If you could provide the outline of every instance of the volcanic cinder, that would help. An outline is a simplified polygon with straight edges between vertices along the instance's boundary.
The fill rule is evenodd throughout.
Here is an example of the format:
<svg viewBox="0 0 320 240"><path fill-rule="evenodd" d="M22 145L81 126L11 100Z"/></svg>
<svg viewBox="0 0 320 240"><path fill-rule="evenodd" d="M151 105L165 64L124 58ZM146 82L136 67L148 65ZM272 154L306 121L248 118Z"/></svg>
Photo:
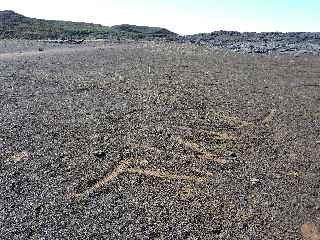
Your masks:
<svg viewBox="0 0 320 240"><path fill-rule="evenodd" d="M8 41L0 44L0 158L0 239L15 239L297 239L317 236L320 219L319 171L320 147L320 58L316 56L252 56L187 44L144 42L113 44L98 41L77 46L58 45L33 41Z"/></svg>

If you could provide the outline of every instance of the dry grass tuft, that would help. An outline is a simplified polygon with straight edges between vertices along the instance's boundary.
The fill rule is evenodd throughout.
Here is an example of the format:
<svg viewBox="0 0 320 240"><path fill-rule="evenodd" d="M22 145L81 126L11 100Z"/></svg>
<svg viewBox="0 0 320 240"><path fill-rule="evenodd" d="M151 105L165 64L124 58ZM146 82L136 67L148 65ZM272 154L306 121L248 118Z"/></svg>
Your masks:
<svg viewBox="0 0 320 240"><path fill-rule="evenodd" d="M225 141L232 141L236 140L237 137L229 133L223 132L208 132L208 135L214 139L216 140Z"/></svg>

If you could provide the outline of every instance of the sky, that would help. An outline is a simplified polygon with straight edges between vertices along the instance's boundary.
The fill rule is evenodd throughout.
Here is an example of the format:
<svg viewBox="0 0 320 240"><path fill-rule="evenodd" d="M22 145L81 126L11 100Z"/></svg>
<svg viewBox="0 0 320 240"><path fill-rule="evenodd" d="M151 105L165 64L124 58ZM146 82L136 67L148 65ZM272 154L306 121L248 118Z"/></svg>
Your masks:
<svg viewBox="0 0 320 240"><path fill-rule="evenodd" d="M291 32L297 32L301 31L312 32L320 32L320 0L201 0L109 0L0 0L0 10L13 10L26 16L44 19L78 21L96 23L109 26L127 23L137 25L164 27L170 30L183 35L204 32L209 32L221 30L231 30L243 32L249 31L260 32L272 31Z"/></svg>

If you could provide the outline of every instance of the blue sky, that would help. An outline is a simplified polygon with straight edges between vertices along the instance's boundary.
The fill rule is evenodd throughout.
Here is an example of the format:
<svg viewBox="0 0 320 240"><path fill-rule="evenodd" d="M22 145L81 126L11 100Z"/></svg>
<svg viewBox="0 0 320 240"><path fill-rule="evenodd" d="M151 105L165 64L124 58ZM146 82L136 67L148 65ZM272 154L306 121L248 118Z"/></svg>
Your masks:
<svg viewBox="0 0 320 240"><path fill-rule="evenodd" d="M9 0L0 0L0 10L10 9L31 17L99 23L107 26L125 23L140 25L159 26L164 27L181 34L187 34L220 30L253 31L259 32L264 31L316 31L320 32L320 0L205 0L111 0Z"/></svg>

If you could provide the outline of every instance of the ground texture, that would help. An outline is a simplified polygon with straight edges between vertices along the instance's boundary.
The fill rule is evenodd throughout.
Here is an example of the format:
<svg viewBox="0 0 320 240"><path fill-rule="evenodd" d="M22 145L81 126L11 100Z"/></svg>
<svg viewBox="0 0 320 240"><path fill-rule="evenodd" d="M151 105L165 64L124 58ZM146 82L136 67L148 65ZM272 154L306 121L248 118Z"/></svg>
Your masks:
<svg viewBox="0 0 320 240"><path fill-rule="evenodd" d="M316 232L320 222L320 82L320 58L313 56L274 56L270 57L242 55L190 45L143 43L109 45L100 43L93 46L59 46L37 50L39 43L23 46L19 43L6 43L5 49L1 49L0 62L0 239L255 239L319 239Z"/></svg>

